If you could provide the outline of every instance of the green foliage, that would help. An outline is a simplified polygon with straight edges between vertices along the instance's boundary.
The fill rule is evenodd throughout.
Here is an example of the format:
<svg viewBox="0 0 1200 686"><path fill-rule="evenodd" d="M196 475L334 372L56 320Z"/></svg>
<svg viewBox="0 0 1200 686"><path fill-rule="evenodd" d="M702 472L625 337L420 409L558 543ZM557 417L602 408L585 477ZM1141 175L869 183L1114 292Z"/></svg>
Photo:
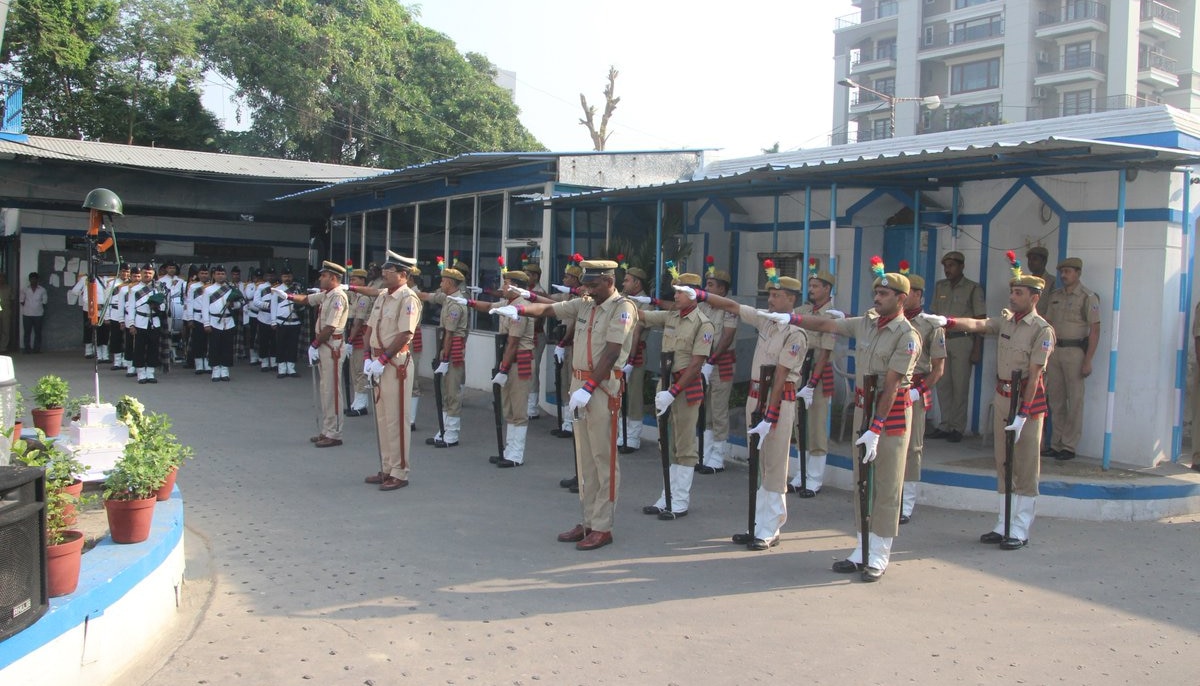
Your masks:
<svg viewBox="0 0 1200 686"><path fill-rule="evenodd" d="M25 398L20 389L20 384L14 390L14 422L22 422L27 413L27 407Z"/></svg>
<svg viewBox="0 0 1200 686"><path fill-rule="evenodd" d="M34 440L21 439L14 442L12 449L12 459L27 466L43 468L46 472L47 489L58 488L70 485L76 481L80 475L84 474L90 467L81 463L74 453L64 451L52 442L48 442L43 431L37 430L38 438Z"/></svg>
<svg viewBox="0 0 1200 686"><path fill-rule="evenodd" d="M78 418L81 414L81 410L83 406L95 403L95 398L89 394L69 399L64 406L64 415L69 418Z"/></svg>
<svg viewBox="0 0 1200 686"><path fill-rule="evenodd" d="M45 375L39 379L32 390L36 408L43 409L62 408L69 398L69 385L64 379L55 375Z"/></svg>
<svg viewBox="0 0 1200 686"><path fill-rule="evenodd" d="M172 422L166 414L146 412L140 402L129 396L123 396L117 405L118 416L130 429L131 440L126 445L122 457L106 475L104 494L105 499L138 499L150 497L162 485L170 471L181 466L183 462L193 456L191 447L181 446L176 436L171 433Z"/></svg>
<svg viewBox="0 0 1200 686"><path fill-rule="evenodd" d="M71 505L80 506L80 498L57 488L52 490L48 488L46 496L46 519L47 541L48 546L58 545L66 541L66 532L70 530L66 517L66 509Z"/></svg>

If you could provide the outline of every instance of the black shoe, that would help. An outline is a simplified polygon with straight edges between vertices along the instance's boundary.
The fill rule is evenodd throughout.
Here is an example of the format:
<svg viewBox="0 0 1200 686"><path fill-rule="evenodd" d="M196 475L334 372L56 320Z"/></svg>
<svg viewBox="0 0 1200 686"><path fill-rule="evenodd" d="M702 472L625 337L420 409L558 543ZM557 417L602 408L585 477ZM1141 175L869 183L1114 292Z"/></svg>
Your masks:
<svg viewBox="0 0 1200 686"><path fill-rule="evenodd" d="M642 513L646 515L659 515L665 512L663 509L653 505L648 505L642 507Z"/></svg>
<svg viewBox="0 0 1200 686"><path fill-rule="evenodd" d="M271 371L273 367L260 367L260 373L267 373Z"/></svg>
<svg viewBox="0 0 1200 686"><path fill-rule="evenodd" d="M226 382L230 382L232 377L226 376L222 377L220 377L219 381Z"/></svg>
<svg viewBox="0 0 1200 686"><path fill-rule="evenodd" d="M410 426L410 433L411 431L415 431L417 430L417 426L415 423L411 423Z"/></svg>
<svg viewBox="0 0 1200 686"><path fill-rule="evenodd" d="M684 517L688 514L687 510L678 512L668 511L659 512L658 516L658 520L669 521Z"/></svg>
<svg viewBox="0 0 1200 686"><path fill-rule="evenodd" d="M1003 539L999 546L1003 550L1017 550L1026 546L1028 542L1027 540L1017 539L1012 537Z"/></svg>
<svg viewBox="0 0 1200 686"><path fill-rule="evenodd" d="M153 384L157 384L158 382L157 378L155 377L151 377L147 379L147 383Z"/></svg>
<svg viewBox="0 0 1200 686"><path fill-rule="evenodd" d="M439 448L444 448L455 447L459 445L458 440L452 443L448 443L441 440L439 440L434 442L434 447Z"/></svg>
<svg viewBox="0 0 1200 686"><path fill-rule="evenodd" d="M202 375L208 373L206 370L200 369L198 369L193 372L197 375ZM113 370L121 368L119 367L113 367Z"/></svg>
<svg viewBox="0 0 1200 686"><path fill-rule="evenodd" d="M574 485L568 488L568 489L570 493L574 494L578 494L579 492L579 487L576 485Z"/></svg>
<svg viewBox="0 0 1200 686"><path fill-rule="evenodd" d="M947 438L950 434L950 432L945 431L940 428L937 428L930 432L925 435L925 438L930 439L942 439Z"/></svg>
<svg viewBox="0 0 1200 686"><path fill-rule="evenodd" d="M501 459L497 461L496 466L499 468L507 468L520 467L524 463L520 463L506 459Z"/></svg>
<svg viewBox="0 0 1200 686"><path fill-rule="evenodd" d="M573 439L573 432L567 431L560 431L556 436L563 439Z"/></svg>
<svg viewBox="0 0 1200 686"><path fill-rule="evenodd" d="M425 444L428 445L434 445L441 440L434 437L430 437L425 439Z"/></svg>
<svg viewBox="0 0 1200 686"><path fill-rule="evenodd" d="M1040 455L1044 457L1052 457L1057 459L1061 453L1059 451L1049 447L1040 450Z"/></svg>
<svg viewBox="0 0 1200 686"><path fill-rule="evenodd" d="M855 563L847 559L835 561L832 566L832 571L839 573L852 573L858 571L862 571L864 568L863 564Z"/></svg>
<svg viewBox="0 0 1200 686"><path fill-rule="evenodd" d="M572 434L569 432L565 432L560 428L556 428L549 431L550 435L557 437L562 437L569 436Z"/></svg>
<svg viewBox="0 0 1200 686"><path fill-rule="evenodd" d="M631 447L623 446L618 446L618 452L621 454L629 454L634 452L639 449Z"/></svg>
<svg viewBox="0 0 1200 686"><path fill-rule="evenodd" d="M568 477L560 480L559 485L563 488L578 488L578 481L576 477Z"/></svg>
<svg viewBox="0 0 1200 686"><path fill-rule="evenodd" d="M1075 458L1076 454L1072 451L1066 450L1060 450L1054 459L1058 461L1067 461Z"/></svg>
<svg viewBox="0 0 1200 686"><path fill-rule="evenodd" d="M702 464L698 464L694 467L694 471L699 474L706 475L710 475L725 472L725 467L716 468Z"/></svg>
<svg viewBox="0 0 1200 686"><path fill-rule="evenodd" d="M299 378L300 375L296 372L289 372L286 376L290 378Z"/></svg>
<svg viewBox="0 0 1200 686"><path fill-rule="evenodd" d="M731 541L735 544L743 545L747 545L754 541L752 534L746 533L736 533L731 537Z"/></svg>
<svg viewBox="0 0 1200 686"><path fill-rule="evenodd" d="M489 456L488 460L490 464L494 465L500 462L504 458L500 456Z"/></svg>
<svg viewBox="0 0 1200 686"><path fill-rule="evenodd" d="M211 382L220 382L222 378L218 377L212 377L211 380Z"/></svg>
<svg viewBox="0 0 1200 686"><path fill-rule="evenodd" d="M277 379L282 379L286 377L287 375L284 373L277 373Z"/></svg>
<svg viewBox="0 0 1200 686"><path fill-rule="evenodd" d="M1200 460L1194 460L1191 466L1191 469L1196 471L1200 471Z"/></svg>
<svg viewBox="0 0 1200 686"><path fill-rule="evenodd" d="M961 432L956 430L950 432L946 437L946 441L953 443L957 443L961 442L963 437ZM882 574L882 572L879 573Z"/></svg>
<svg viewBox="0 0 1200 686"><path fill-rule="evenodd" d="M147 382L147 380L143 378L138 380L138 384L146 384Z"/></svg>
<svg viewBox="0 0 1200 686"><path fill-rule="evenodd" d="M347 408L344 412L344 416L355 417L360 416L366 414L366 410L359 410L352 408Z"/></svg>
<svg viewBox="0 0 1200 686"><path fill-rule="evenodd" d="M899 519L899 524L903 525L908 523L912 520L909 515L900 514Z"/></svg>
<svg viewBox="0 0 1200 686"><path fill-rule="evenodd" d="M814 498L817 494L818 491L815 491L811 489L804 488L797 490L797 494L799 498L806 498L804 499Z"/></svg>
<svg viewBox="0 0 1200 686"><path fill-rule="evenodd" d="M979 542L987 544L998 544L1005 540L1003 535L995 532L989 532L979 536Z"/></svg>
<svg viewBox="0 0 1200 686"><path fill-rule="evenodd" d="M870 583L878 581L884 575L884 570L869 566L861 571L861 581Z"/></svg>
<svg viewBox="0 0 1200 686"><path fill-rule="evenodd" d="M780 540L779 535L777 535L768 540L756 538L747 545L748 549L761 551L779 545Z"/></svg>

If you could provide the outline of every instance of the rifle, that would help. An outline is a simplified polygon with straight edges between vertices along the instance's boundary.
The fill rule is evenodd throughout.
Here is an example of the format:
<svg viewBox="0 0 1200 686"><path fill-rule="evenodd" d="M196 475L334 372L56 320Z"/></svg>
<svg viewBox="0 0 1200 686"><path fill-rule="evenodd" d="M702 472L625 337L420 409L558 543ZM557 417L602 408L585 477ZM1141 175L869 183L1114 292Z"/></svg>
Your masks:
<svg viewBox="0 0 1200 686"><path fill-rule="evenodd" d="M665 512L673 512L671 494L670 471L670 432L669 425L671 413L670 407L658 417L659 440L664 490ZM660 359L660 378L659 391L669 390L671 383L671 377L674 359L674 352L662 352Z"/></svg>
<svg viewBox="0 0 1200 686"><path fill-rule="evenodd" d="M748 499L747 526L748 538L752 541L755 537L755 525L757 504L756 495L759 479L760 459L759 436L747 435L749 472L748 477ZM763 420L772 387L775 370L775 365L761 365L757 387L758 397L750 419L751 428L758 425Z"/></svg>
<svg viewBox="0 0 1200 686"><path fill-rule="evenodd" d="M698 454L702 461L705 454L705 446L704 435L707 423L707 401L708 385L707 381L701 373L700 378L702 389L702 397L697 422L696 431L698 438Z"/></svg>
<svg viewBox="0 0 1200 686"><path fill-rule="evenodd" d="M443 390L442 385L444 378L444 374L438 374L434 373L434 391L439 431L438 435L444 440L445 432L444 408ZM439 330L436 346L437 353L431 364L435 371L440 365L442 360L443 338L444 331Z"/></svg>
<svg viewBox="0 0 1200 686"><path fill-rule="evenodd" d="M632 452L628 446L628 392L623 392L621 399L621 428L622 444L620 452L625 453ZM628 384L628 378L625 383ZM626 385L626 391L629 387Z"/></svg>
<svg viewBox="0 0 1200 686"><path fill-rule="evenodd" d="M808 490L807 481L807 440L808 436L807 421L807 405L802 399L798 399L797 404L796 422L797 432L797 450L799 455L801 483L798 493L802 494ZM800 373L800 383L802 387L808 385L812 372L812 364L814 360L814 351L810 348L802 365Z"/></svg>
<svg viewBox="0 0 1200 686"><path fill-rule="evenodd" d="M872 494L874 471L874 461L864 464L860 461L866 457L866 447L862 445L857 454L859 474L857 489L859 504L862 563L864 569L869 563L869 540L871 524ZM860 435L869 429L873 418L877 392L877 377L873 375L863 375L863 395L862 416L860 424Z"/></svg>
<svg viewBox="0 0 1200 686"><path fill-rule="evenodd" d="M564 421L563 414L563 404L562 373L563 363L555 355L555 377L554 382L555 388L557 425L551 433L558 437L562 431L562 426ZM560 344L565 334L565 326L561 324L556 327L557 336L555 342L556 346Z"/></svg>
<svg viewBox="0 0 1200 686"><path fill-rule="evenodd" d="M375 414L371 421L376 439L380 463L380 473L384 473L384 463L382 451L382 444L378 424L379 419L377 389L374 382L374 376L366 373L365 378L367 389L371 399L372 405L372 409ZM403 383L398 390L401 395L404 392Z"/></svg>
<svg viewBox="0 0 1200 686"><path fill-rule="evenodd" d="M493 383L492 388L494 416L498 453L497 460L504 459L504 440L502 402L502 389L500 385ZM503 354L508 340L508 334L496 334L495 339L495 365L493 369L493 377L500 372L499 368L503 358Z"/></svg>
<svg viewBox="0 0 1200 686"><path fill-rule="evenodd" d="M1004 467L1005 489L1004 514L1004 530L1003 535L1005 542L1011 538L1012 493L1013 485L1013 468L1015 441L1014 432L1005 430L1005 458ZM1020 369L1012 372L1010 391L1010 403L1006 426L1010 426L1014 422L1020 406L1021 384L1023 373Z"/></svg>

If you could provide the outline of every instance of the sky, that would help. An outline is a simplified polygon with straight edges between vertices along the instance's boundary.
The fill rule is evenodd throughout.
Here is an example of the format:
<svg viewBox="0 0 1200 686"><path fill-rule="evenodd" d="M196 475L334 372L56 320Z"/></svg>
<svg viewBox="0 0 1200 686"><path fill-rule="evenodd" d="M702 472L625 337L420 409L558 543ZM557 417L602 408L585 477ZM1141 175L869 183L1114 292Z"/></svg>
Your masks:
<svg viewBox="0 0 1200 686"><path fill-rule="evenodd" d="M597 126L604 107L603 93L610 65L617 68L616 93L621 99L609 123L608 151L694 148L717 149L716 157L754 155L778 142L782 150L828 146L834 93L833 30L835 18L855 12L850 0L752 0L736 3L701 0L607 0L593 3L568 0L428 0L415 7L419 22L449 36L461 51L485 54L498 68L516 72L516 99L523 123L550 151L592 150L588 129L581 125L580 92L597 108ZM232 127L233 110L213 87L204 102Z"/></svg>

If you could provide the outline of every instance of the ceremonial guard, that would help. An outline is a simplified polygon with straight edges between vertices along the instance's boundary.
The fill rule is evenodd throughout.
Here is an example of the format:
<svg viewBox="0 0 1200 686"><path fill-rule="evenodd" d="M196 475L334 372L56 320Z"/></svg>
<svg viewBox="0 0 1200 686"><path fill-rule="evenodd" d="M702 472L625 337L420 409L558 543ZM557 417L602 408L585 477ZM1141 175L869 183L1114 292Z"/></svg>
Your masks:
<svg viewBox="0 0 1200 686"><path fill-rule="evenodd" d="M208 339L208 365L212 372L211 377L213 382L230 380L229 372L234 360L236 337L236 323L240 317L243 304L241 291L225 281L225 271L223 266L217 265L211 268L213 283L206 288L200 296L201 308L201 322Z"/></svg>
<svg viewBox="0 0 1200 686"><path fill-rule="evenodd" d="M528 423L528 396L532 375L534 329L532 317L519 316L499 318L497 335L508 337L492 383L501 387L501 404L505 425L505 442L503 454L494 459L498 468L518 467L523 464ZM502 291L503 301L492 303L469 300L464 303L481 313L505 306L523 307L531 303L527 298L529 278L523 271L506 270L501 266L503 285Z"/></svg>
<svg viewBox="0 0 1200 686"><path fill-rule="evenodd" d="M807 382L797 395L806 403L805 422L806 450L805 473L801 476L798 456L790 471L793 475L790 485L800 498L813 498L822 488L827 459L829 431L829 413L835 388L832 358L836 342L834 333L815 332L810 335L812 361ZM808 302L797 308L796 313L804 317L833 319L843 317L843 313L833 308L832 291L837 282L833 273L820 269L815 259L809 260Z"/></svg>
<svg viewBox="0 0 1200 686"><path fill-rule="evenodd" d="M378 295L370 315L366 334L371 357L365 370L377 383L375 412L379 441L381 468L377 474L365 478L367 484L376 484L383 491L393 491L408 485L411 450L411 433L407 403L411 395L416 370L410 355L409 343L421 320L422 302L408 285L409 271L415 264L415 260L391 254L382 269L385 291Z"/></svg>
<svg viewBox="0 0 1200 686"><path fill-rule="evenodd" d="M708 356L700 371L707 385L704 404L706 409L703 450L700 463L694 468L697 473L707 475L723 472L730 450L728 439L729 427L729 402L734 380L736 362L735 343L738 320L735 314L714 308L709 303L701 302L697 308L712 322L714 329L714 340ZM733 278L727 271L716 269L712 255L706 258L705 291L727 298Z"/></svg>
<svg viewBox="0 0 1200 686"><path fill-rule="evenodd" d="M644 422L644 387L646 375L645 363L646 329L640 328L635 331L633 348L623 370L626 375L626 383L625 398L627 419L619 424L618 443L618 450L623 454L631 453L640 449L640 443ZM622 287L622 294L634 301L639 310L647 310L651 307L648 295L648 287L651 281L645 271L638 267L628 267L624 260L624 255L618 255L618 262L625 271ZM691 431L695 434L695 425Z"/></svg>
<svg viewBox="0 0 1200 686"><path fill-rule="evenodd" d="M615 289L616 262L609 260L584 261L577 255L582 273L581 291L588 296L557 303L499 307L492 312L502 316L551 316L574 323L572 391L567 411L576 418L574 435L583 523L558 535L559 542L574 542L578 550L593 550L612 543L615 505L620 477L616 440L623 382L621 370L630 352L637 313L636 305Z"/></svg>
<svg viewBox="0 0 1200 686"><path fill-rule="evenodd" d="M365 327L375 300L366 294L356 291L356 287L366 286L367 270L355 269L350 272L350 310L347 327L347 345L349 349L349 372L355 394L350 405L345 411L345 416L360 416L369 414L367 408L369 397L369 389L364 367L365 356Z"/></svg>
<svg viewBox="0 0 1200 686"><path fill-rule="evenodd" d="M1080 280L1083 263L1081 259L1073 257L1063 260L1058 266L1060 287L1051 291L1047 299L1039 300L1038 310L1053 328L1056 340L1055 354L1049 359L1045 383L1051 420L1051 435L1049 448L1040 453L1063 461L1073 459L1082 433L1084 398L1085 394L1084 381L1091 374L1093 357L1098 347L1100 332L1100 307L1098 295L1083 286ZM1048 305L1041 306L1048 299Z"/></svg>
<svg viewBox="0 0 1200 686"><path fill-rule="evenodd" d="M910 390L912 374L921 351L918 333L904 316L903 308L911 287L908 277L898 273L885 273L882 258L872 257L874 308L864 316L839 319L792 315L792 323L803 328L855 338L857 343L855 426L869 426L855 443L862 448L862 459L852 459L855 479L860 485L860 498L865 507L855 508L858 545L846 558L833 564L833 571L841 573L860 571L862 580L869 583L879 580L888 568L893 540L898 533L904 470L912 418ZM868 408L866 391L874 390L874 403ZM873 413L869 424L863 419L866 412Z"/></svg>
<svg viewBox="0 0 1200 686"><path fill-rule="evenodd" d="M565 389L570 388L573 382L573 357L569 348L573 345L575 321L571 320L562 320L558 326L558 339L553 354L560 367L560 386ZM550 295L549 299L556 302L566 302L577 297L581 290L580 278L584 271L580 265L583 260L582 254L575 253L564 269L563 284L551 284L555 293ZM562 438L571 438L573 434L573 420L569 412L564 411L562 425L551 431L552 435ZM558 405L565 407L567 398L557 398Z"/></svg>
<svg viewBox="0 0 1200 686"><path fill-rule="evenodd" d="M441 277L439 290L431 293L416 293L420 300L441 305L441 311L437 335L440 342L440 355L438 365L434 370L436 384L440 377L442 405L441 409L444 432L440 431L433 437L426 439L426 444L441 448L458 446L460 440L462 388L465 381L465 362L466 340L469 329L468 307L450 297L455 296L461 300L460 286L465 282L465 273L454 267L447 268L442 257L438 255L437 262Z"/></svg>
<svg viewBox="0 0 1200 686"><path fill-rule="evenodd" d="M898 523L905 524L909 522L916 504L920 480L926 414L932 405L933 389L943 373L946 353L945 331L922 316L924 286L924 277L908 273L908 262L900 261L900 272L910 280L910 291L904 302L904 314L917 332L920 339L921 351L913 371L910 392L910 400L912 404L909 440L905 465L901 513Z"/></svg>
<svg viewBox="0 0 1200 686"><path fill-rule="evenodd" d="M1044 286L1044 280L1023 273L1013 250L1007 255L1012 265L1009 299L1011 309L985 320L932 317L935 323L944 324L948 330L998 336L996 389L993 401L994 449L998 488L1001 494L1001 512L995 527L980 537L980 542L999 545L1003 550L1017 550L1027 545L1034 518L1040 475L1039 447L1047 404L1043 381L1044 372L1055 346L1055 331L1035 310ZM1011 495L1005 495L1006 432L1013 432ZM1010 425L1007 420L1013 393L1019 393L1018 410ZM1021 372L1021 386L1012 388L1012 378L1014 372ZM1011 514L1007 522L1005 515L1006 509Z"/></svg>
<svg viewBox="0 0 1200 686"><path fill-rule="evenodd" d="M341 265L325 260L319 274L319 287L316 293L304 294L286 293L281 286L275 289L277 295L284 297L292 303L306 304L317 309L316 333L308 349L308 360L310 365L319 366L320 388L320 398L322 419L320 432L309 440L318 448L342 446L341 374L344 331L350 310L347 290L341 283L346 271Z"/></svg>
<svg viewBox="0 0 1200 686"><path fill-rule="evenodd" d="M80 272L75 283L69 292L68 299L68 305L73 301L81 308L83 321L83 332L84 358L91 359L96 356L96 345L93 341L93 328L89 312L89 297L88 280L86 272Z"/></svg>
<svg viewBox="0 0 1200 686"><path fill-rule="evenodd" d="M184 306L184 293L186 285L186 281L178 275L179 265L173 261L167 261L162 267L163 273L158 280L167 298L167 307L168 325L164 332L169 336L172 361L179 362L183 360L180 352Z"/></svg>
<svg viewBox="0 0 1200 686"><path fill-rule="evenodd" d="M243 311L248 331L247 340L247 353L249 365L260 365L258 348L261 335L268 335L270 331L269 327L263 327L260 323L260 293L266 283L262 268L256 268L251 271L250 279L246 283L243 289L245 304Z"/></svg>
<svg viewBox="0 0 1200 686"><path fill-rule="evenodd" d="M416 420L419 403L422 393L419 373L414 372L413 386L410 401L408 405L408 417L410 432L416 429ZM414 370L419 370L422 358L423 348L423 334L419 321L414 330L410 346ZM422 272L417 265L413 264L410 269L408 283L409 288L415 293L422 293L421 280ZM389 258L393 255L400 257L395 253L390 253Z"/></svg>
<svg viewBox="0 0 1200 686"><path fill-rule="evenodd" d="M296 366L299 349L300 334L303 327L303 322L299 311L286 296L300 293L299 285L294 282L291 267L285 266L281 271L278 291L268 288L266 297L269 304L266 312L269 324L262 327L263 336L274 340L269 346L270 355L267 359L277 367L277 378L299 378Z"/></svg>
<svg viewBox="0 0 1200 686"><path fill-rule="evenodd" d="M234 317L235 322L234 329L234 360L248 358L247 347L247 332L249 313L245 306L246 300L245 296L247 284L242 279L240 266L235 265L228 272L228 282L230 287L237 290L242 306Z"/></svg>
<svg viewBox="0 0 1200 686"><path fill-rule="evenodd" d="M104 317L109 330L109 337L113 371L120 370L126 366L125 358L126 354L124 322L124 312L126 301L126 296L130 283L132 266L128 263L121 263L117 278L112 281L105 301L107 305Z"/></svg>
<svg viewBox="0 0 1200 686"><path fill-rule="evenodd" d="M279 299L287 299L274 293L273 288L282 283L272 267L264 277L257 289L251 302L255 309L259 327L265 334L257 338L257 361L260 367L260 373L266 373L277 368L279 361L277 357L277 341L279 337L278 328L280 321L274 310L279 304ZM283 283L283 291L288 292L298 292L287 283ZM296 325L300 324L299 316L295 316ZM295 314L289 303L288 312ZM295 354L291 359L294 363ZM284 271L291 271L286 267Z"/></svg>
<svg viewBox="0 0 1200 686"><path fill-rule="evenodd" d="M941 423L937 429L929 433L929 438L944 438L951 442L960 442L966 427L972 366L980 362L982 354L982 338L962 331L947 332L947 355L944 374L937 386ZM983 286L963 276L965 257L960 251L950 251L943 257L942 264L946 278L937 282L930 309L932 313L949 317L986 317Z"/></svg>
<svg viewBox="0 0 1200 686"><path fill-rule="evenodd" d="M802 283L797 279L780 275L772 260L763 263L767 276L768 312L762 312L727 298L686 286L676 287L719 310L729 313L757 330L758 338L751 369L752 376L746 410L747 441L757 441L757 449L760 453L760 474L751 476L759 483L754 496L754 529L733 535L732 540L753 550L765 550L778 544L781 528L787 519L786 495L788 458L795 415L796 386L800 381L800 372L808 347L807 334L788 323L801 293ZM751 420L756 403L766 407L762 420L756 423ZM760 375L765 366L773 369L771 386L766 387Z"/></svg>
<svg viewBox="0 0 1200 686"><path fill-rule="evenodd" d="M531 380L527 403L527 415L530 421L540 419L540 412L539 403L542 366L546 344L546 323L544 319L534 319L534 328L533 376ZM547 293L541 284L542 270L539 264L524 254L522 256L523 270L529 278L529 290L533 295L545 297Z"/></svg>
<svg viewBox="0 0 1200 686"><path fill-rule="evenodd" d="M212 370L207 358L208 354L208 336L204 326L204 320L207 307L203 297L209 281L209 271L207 266L202 265L197 268L195 280L188 285L185 313L190 331L188 362L194 364L195 374L199 375Z"/></svg>
<svg viewBox="0 0 1200 686"><path fill-rule="evenodd" d="M155 271L153 265L147 263L141 269L141 282L133 287L130 294L131 305L126 316L126 326L135 331L134 340L133 361L139 384L157 384L155 372L161 361L160 340L161 333L166 329L168 313L167 306L167 292L162 284L154 280Z"/></svg>
<svg viewBox="0 0 1200 686"><path fill-rule="evenodd" d="M704 399L701 369L711 353L715 339L713 323L698 309L694 296L684 291L675 291L675 308L669 311L638 311L644 328L663 328L662 350L671 360L671 382L655 394L655 412L660 418L669 410L667 429L670 441L670 462L663 490L655 504L643 507L643 514L655 515L662 520L672 520L688 515L693 477L700 458L696 436L700 406ZM674 285L697 288L702 284L699 275L688 273L680 274L671 267Z"/></svg>
<svg viewBox="0 0 1200 686"><path fill-rule="evenodd" d="M107 363L111 361L110 344L110 328L105 320L109 307L109 300L115 279L114 275L95 275L96 285L95 291L97 302L98 321L95 325L96 359L98 363Z"/></svg>

